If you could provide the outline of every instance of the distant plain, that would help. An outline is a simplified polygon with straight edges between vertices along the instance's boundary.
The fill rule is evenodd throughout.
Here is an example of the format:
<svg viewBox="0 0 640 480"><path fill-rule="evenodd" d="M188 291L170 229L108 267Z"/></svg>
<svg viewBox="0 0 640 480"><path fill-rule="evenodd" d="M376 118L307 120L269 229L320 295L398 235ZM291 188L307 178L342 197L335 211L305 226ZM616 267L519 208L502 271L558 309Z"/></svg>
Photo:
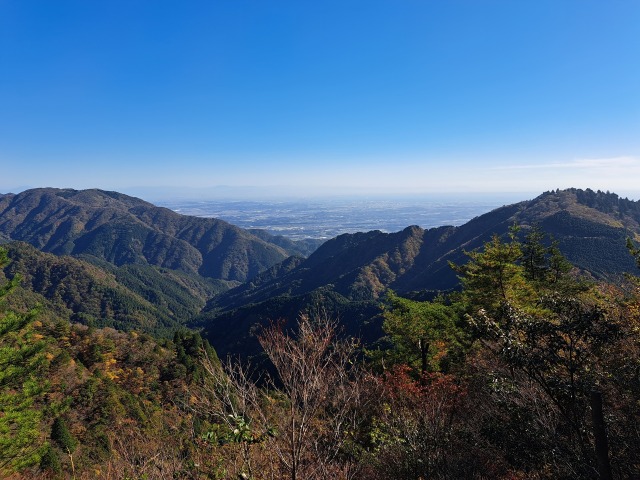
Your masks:
<svg viewBox="0 0 640 480"><path fill-rule="evenodd" d="M171 200L155 202L156 204L186 215L218 218L243 228L252 229L263 229L275 235L281 235L295 240L304 238L329 239L341 234L377 230L385 232L397 232L411 225L429 228L447 225L459 226L473 218L505 204L514 203L516 199L491 197L462 199L448 198L345 198L327 198L251 201L235 200Z"/></svg>

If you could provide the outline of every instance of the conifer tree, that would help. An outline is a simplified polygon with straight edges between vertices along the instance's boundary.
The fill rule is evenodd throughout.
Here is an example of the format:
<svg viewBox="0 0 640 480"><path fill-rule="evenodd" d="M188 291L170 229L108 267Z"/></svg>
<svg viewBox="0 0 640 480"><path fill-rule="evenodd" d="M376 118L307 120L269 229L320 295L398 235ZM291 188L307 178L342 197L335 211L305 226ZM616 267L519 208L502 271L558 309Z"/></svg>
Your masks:
<svg viewBox="0 0 640 480"><path fill-rule="evenodd" d="M0 286L0 476L7 476L16 471L39 462L46 448L46 444L40 438L40 425L43 418L43 414L38 402L46 386L39 375L46 362L43 352L44 345L34 328L35 310L25 315L5 308L4 298L19 282L18 277ZM0 248L0 269L8 262L6 250Z"/></svg>
<svg viewBox="0 0 640 480"><path fill-rule="evenodd" d="M626 243L627 248L636 261L637 264L640 269L640 247L637 247L635 243L629 238L627 238L627 245Z"/></svg>
<svg viewBox="0 0 640 480"><path fill-rule="evenodd" d="M446 345L447 348L458 344L459 333L455 325L456 313L453 308L442 303L436 302L418 302L396 296L392 291L387 296L387 307L385 311L383 329L390 336L394 346L395 353L401 357L403 361L410 365L419 360L420 373L424 375L434 367L433 356L438 353L446 354L446 352L437 352L437 344Z"/></svg>
<svg viewBox="0 0 640 480"><path fill-rule="evenodd" d="M496 237L485 245L483 250L468 253L470 260L465 266L453 266L460 274L468 309L467 317L479 340L503 362L511 372L511 381L518 382L520 375L539 387L548 402L547 409L555 411L561 420L554 430L555 440L566 437L558 446L572 450L565 460L570 467L584 475L595 470L595 457L590 417L586 413L590 407L590 396L601 380L607 377L599 371L608 348L619 338L620 326L611 318L595 289L567 275L568 264L554 243L545 254L541 247L542 239L538 234L528 239L529 247L523 248L514 235L506 243Z"/></svg>

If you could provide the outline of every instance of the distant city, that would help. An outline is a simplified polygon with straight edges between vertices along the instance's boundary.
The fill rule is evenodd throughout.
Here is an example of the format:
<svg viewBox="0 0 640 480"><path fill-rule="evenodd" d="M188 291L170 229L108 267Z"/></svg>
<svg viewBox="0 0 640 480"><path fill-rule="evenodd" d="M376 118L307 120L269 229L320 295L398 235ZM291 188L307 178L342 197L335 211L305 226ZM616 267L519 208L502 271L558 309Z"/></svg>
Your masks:
<svg viewBox="0 0 640 480"><path fill-rule="evenodd" d="M395 232L412 225L428 228L449 225L460 225L473 218L505 204L505 202L495 199L459 201L445 200L343 198L345 199L320 199L292 201L265 201L201 200L197 201L175 200L155 203L186 215L218 218L243 228L252 228L263 229L275 235L282 235L295 240L305 238L328 239L344 233L352 233L361 231L380 230L384 232Z"/></svg>

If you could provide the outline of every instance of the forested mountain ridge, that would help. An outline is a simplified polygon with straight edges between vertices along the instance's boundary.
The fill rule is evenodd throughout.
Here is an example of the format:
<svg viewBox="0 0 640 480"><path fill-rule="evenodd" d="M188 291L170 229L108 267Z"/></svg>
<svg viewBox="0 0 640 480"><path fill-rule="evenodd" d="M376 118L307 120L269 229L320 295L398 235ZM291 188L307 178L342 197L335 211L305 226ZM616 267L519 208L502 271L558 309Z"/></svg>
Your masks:
<svg viewBox="0 0 640 480"><path fill-rule="evenodd" d="M413 226L389 235L378 231L335 237L307 259L291 256L236 288L211 299L201 320L221 353L255 354L253 368L271 364L270 375L218 357L199 334L181 328L177 319L187 318L225 284L204 277L141 263L116 266L93 255L68 256L45 253L24 242L11 242L0 247L0 476L4 478L305 478L346 478L345 471L366 480L432 478L565 478L570 479L637 478L640 468L638 457L640 414L638 405L640 356L640 278L628 276L625 284L583 281L590 272L595 277L615 274L629 262L632 275L640 264L640 247L625 238L637 236L638 204L602 192L564 191L546 193L533 200L498 209L461 226L425 230ZM458 254L463 257L454 268L461 290L425 302L405 286L424 286L425 265L434 275ZM586 262L576 272L542 231L553 231L566 252L584 252ZM151 338L156 328L176 331L171 340ZM603 248L621 253L614 265ZM414 298L404 298L387 291L390 286ZM476 250L471 248L482 238L489 238ZM112 325L130 332L93 326ZM601 445L607 434L610 448Z"/></svg>
<svg viewBox="0 0 640 480"><path fill-rule="evenodd" d="M126 331L134 330L164 337L171 336L204 306L207 299L228 287L223 281L206 279L198 276L147 265L125 265L118 268L104 261L97 265L82 259L45 253L24 242L13 242L3 246L6 250L10 261L0 272L0 280L20 278L19 286L10 298L10 305L20 309L40 304L48 317L96 327L111 327Z"/></svg>
<svg viewBox="0 0 640 480"><path fill-rule="evenodd" d="M372 232L342 235L326 242L307 258L295 265L280 269L280 275L273 275L274 269L212 299L196 323L215 335L209 336L215 347L225 351L231 338L236 340L241 333L237 328L251 328L250 323L264 323L269 318L289 318L298 309L303 309L317 298L323 298L328 305L340 312L347 324L363 320L350 306L368 304L369 310L389 288L399 293L445 291L458 287L458 279L448 262L465 263L465 252L479 248L495 234L505 236L513 225L520 225L524 235L534 224L553 236L563 254L579 269L598 278L610 278L635 269L634 263L625 246L626 237L636 238L640 233L640 203L620 198L615 194L586 190L570 189L546 192L532 200L502 207L475 218L460 227L442 227L425 230L415 225L397 233Z"/></svg>
<svg viewBox="0 0 640 480"><path fill-rule="evenodd" d="M120 193L97 190L81 190L43 188L28 190L22 193L0 195L0 239L26 241L41 250L59 255L91 255L119 266L127 264L146 264L194 273L207 277L226 280L244 281L299 251L288 251L280 245L269 241L270 236L264 233L259 237L221 220L185 216Z"/></svg>
<svg viewBox="0 0 640 480"><path fill-rule="evenodd" d="M504 236L512 225L520 225L525 231L535 224L556 239L561 250L575 266L596 276L602 276L632 271L634 264L625 247L625 238L640 236L640 203L620 198L614 194L573 189L544 193L535 199L499 208L473 219L460 227L441 227L425 230L417 226L408 227L403 231L392 233L372 232L341 235L326 242L294 269L274 278L270 275L259 275L250 282L224 294L216 301L220 305L231 305L233 298L240 296L255 301L277 293L297 294L330 284L343 295L354 300L367 300L376 298L389 287L397 291L428 290L447 290L456 286L457 280L454 272L448 266L448 261L461 262L465 252L479 247L496 234ZM270 290L268 295L259 295L261 287Z"/></svg>
<svg viewBox="0 0 640 480"><path fill-rule="evenodd" d="M351 331L367 338L359 326L376 315L379 299L390 288L403 295L412 292L428 297L430 292L450 290L458 285L458 279L448 262L464 263L465 252L478 248L495 234L504 235L514 223L521 225L524 233L535 223L555 237L561 250L574 265L598 278L634 270L633 262L625 248L625 237L638 238L640 219L640 204L609 193L573 189L547 192L534 199L496 209L457 227L442 227L425 230L414 225L394 234L377 231L341 235L324 243L307 258L291 255L294 242L258 231L253 234L219 220L188 217L123 194L93 190L34 189L18 194L0 195L0 240L21 239L44 251L62 255L69 254L100 267L128 292L111 293L106 303L127 299L123 305L137 305L133 310L144 316L156 311L157 325L135 319L122 307L117 315L105 315L97 308L88 314L99 319L98 325L114 325L124 329L137 328L158 333L184 323L205 328L215 346L223 352L232 344L241 343L253 326L278 317L292 320L311 305L319 304L339 314ZM84 311L80 301L65 304L74 319ZM42 256L43 267L34 260L29 265L42 273L49 268L52 260ZM214 286L202 277L225 279ZM200 316L193 320L204 301L209 301ZM219 292L240 282L246 282L226 293ZM30 286L37 292L38 283ZM296 252L305 252L303 245Z"/></svg>

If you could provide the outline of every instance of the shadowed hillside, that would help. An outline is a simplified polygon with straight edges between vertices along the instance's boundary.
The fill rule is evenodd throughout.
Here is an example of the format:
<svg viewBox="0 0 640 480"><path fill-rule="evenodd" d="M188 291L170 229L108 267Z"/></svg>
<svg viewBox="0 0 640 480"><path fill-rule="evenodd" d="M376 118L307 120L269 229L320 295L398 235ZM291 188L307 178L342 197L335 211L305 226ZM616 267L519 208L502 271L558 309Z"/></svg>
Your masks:
<svg viewBox="0 0 640 480"><path fill-rule="evenodd" d="M12 278L20 277L20 287L11 298L11 303L25 306L42 304L48 316L97 327L114 327L121 330L136 330L163 336L168 336L181 327L203 307L207 299L229 287L225 282L146 265L126 265L118 268L103 261L98 265L68 256L57 256L42 252L23 242L16 242L5 245L10 262L0 273L0 277Z"/></svg>
<svg viewBox="0 0 640 480"><path fill-rule="evenodd" d="M458 288L458 279L448 262L463 263L466 259L464 252L479 248L495 234L505 235L513 224L521 225L523 235L533 225L538 225L557 240L560 250L577 268L598 278L612 278L635 269L635 265L625 246L626 237L639 235L640 203L620 198L616 194L571 189L547 192L532 200L502 207L478 217L459 227L442 227L425 230L413 225L400 232L387 234L378 231L342 235L326 242L306 259L286 263L256 277L251 281L211 299L196 324L206 328L215 347L224 352L232 336L236 341L242 330L246 333L255 323L264 324L270 318L286 318L290 320L314 303L310 299L318 297L335 299L329 303L336 311L345 312L342 317L344 323L362 322L362 318L347 306L355 303L373 305L389 288L401 293L429 297L435 292ZM358 331L360 327L349 325L349 330ZM220 332L230 332L228 337Z"/></svg>

